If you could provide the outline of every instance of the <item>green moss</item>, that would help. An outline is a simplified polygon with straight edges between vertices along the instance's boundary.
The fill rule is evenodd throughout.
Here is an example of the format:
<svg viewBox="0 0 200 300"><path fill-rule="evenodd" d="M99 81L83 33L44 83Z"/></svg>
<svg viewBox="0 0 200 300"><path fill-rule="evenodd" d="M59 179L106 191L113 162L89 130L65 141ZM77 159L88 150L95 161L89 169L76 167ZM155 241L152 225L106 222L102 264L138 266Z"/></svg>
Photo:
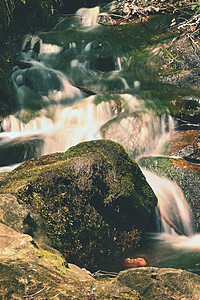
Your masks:
<svg viewBox="0 0 200 300"><path fill-rule="evenodd" d="M140 230L143 230L148 222L151 212L157 202L153 192L147 183L136 162L131 159L122 146L114 142L105 140L80 143L64 153L57 153L29 160L2 178L2 193L15 193L19 201L25 203L41 215L45 223L47 234L52 246L61 251L67 260L77 263L81 266L95 266L104 262L112 256L117 256L125 250L136 247L140 238Z"/></svg>

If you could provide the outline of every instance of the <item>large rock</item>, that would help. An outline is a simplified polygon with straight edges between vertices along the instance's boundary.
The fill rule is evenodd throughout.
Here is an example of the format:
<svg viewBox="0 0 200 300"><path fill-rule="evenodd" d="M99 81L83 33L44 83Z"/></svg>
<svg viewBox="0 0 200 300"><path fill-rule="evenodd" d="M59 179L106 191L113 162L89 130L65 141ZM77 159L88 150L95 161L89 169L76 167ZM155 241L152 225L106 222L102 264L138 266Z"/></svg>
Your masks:
<svg viewBox="0 0 200 300"><path fill-rule="evenodd" d="M175 182L179 185L183 192L186 199L190 204L195 218L195 226L197 231L200 232L200 213L199 209L200 205L200 201L199 197L200 191L200 184L199 186L200 178L200 165L196 165L185 160L184 159L163 157L144 157L139 160L140 165L145 168L157 174L157 175L164 176Z"/></svg>
<svg viewBox="0 0 200 300"><path fill-rule="evenodd" d="M135 290L140 293L140 295L144 297L144 299L169 300L177 299L178 300L184 299L185 300L198 300L200 297L200 276L191 273L183 270L177 269L165 268L157 269L159 268L149 267L150 268L144 267L146 268L139 268L133 269L126 271L121 272L118 277L118 281L122 284L127 286Z"/></svg>
<svg viewBox="0 0 200 300"><path fill-rule="evenodd" d="M128 155L120 145L114 142L105 140L85 142L71 148L66 152L49 155L27 161L10 173L1 178L1 192L15 194L18 200L30 205L32 209L41 214L46 226L47 235L51 242L51 245L61 251L68 261L77 262L80 266L100 264L110 257L116 256L124 250L137 246L140 231L144 230L149 220L151 213L158 201L137 164Z"/></svg>
<svg viewBox="0 0 200 300"><path fill-rule="evenodd" d="M46 250L39 247L35 247L31 237L28 235L22 235L4 224L0 223L0 299L56 299L75 299L79 300L88 299L129 299L136 300L140 299L139 293L121 284L115 280L108 280L104 282L95 280L87 270L79 268L78 266L71 264L66 265L65 261L58 251L51 249Z"/></svg>
<svg viewBox="0 0 200 300"><path fill-rule="evenodd" d="M0 299L22 299L36 296L37 299L48 299L56 297L59 294L62 299L72 299L74 294L75 289L76 299L81 299L81 292L83 296L87 291L94 280L88 273L69 263L68 268L65 267L65 261L58 252L52 249L51 250L53 251L45 250L39 247L35 247L31 236L22 234L1 223L0 224ZM81 290L76 288L78 281L80 285L84 282L84 288ZM70 285L66 284L70 281Z"/></svg>
<svg viewBox="0 0 200 300"><path fill-rule="evenodd" d="M41 155L44 144L44 142L41 138L37 137L33 138L31 138L28 140L23 138L20 140L15 139L11 140L11 142L1 145L0 152L0 166L5 166L13 164L21 163L21 162L31 158L36 157Z"/></svg>

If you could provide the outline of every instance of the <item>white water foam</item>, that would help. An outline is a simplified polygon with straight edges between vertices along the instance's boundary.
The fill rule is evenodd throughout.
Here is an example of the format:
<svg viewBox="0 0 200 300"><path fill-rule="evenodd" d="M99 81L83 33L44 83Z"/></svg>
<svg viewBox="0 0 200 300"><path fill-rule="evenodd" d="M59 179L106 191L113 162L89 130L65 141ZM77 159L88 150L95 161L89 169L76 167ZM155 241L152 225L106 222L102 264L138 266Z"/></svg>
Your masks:
<svg viewBox="0 0 200 300"><path fill-rule="evenodd" d="M77 16L81 17L82 21L82 25L85 26L92 26L97 25L98 18L99 14L100 7L98 6L91 8L84 8L84 7L79 9L76 13Z"/></svg>
<svg viewBox="0 0 200 300"><path fill-rule="evenodd" d="M142 171L145 176L147 181L152 188L154 192L158 199L158 206L161 215L162 229L163 232L169 234L176 235L174 228L169 226L170 222L178 228L181 231L188 236L194 235L193 224L193 217L192 212L190 206L186 200L182 191L178 185L174 182L166 178L156 175L149 171L142 169Z"/></svg>

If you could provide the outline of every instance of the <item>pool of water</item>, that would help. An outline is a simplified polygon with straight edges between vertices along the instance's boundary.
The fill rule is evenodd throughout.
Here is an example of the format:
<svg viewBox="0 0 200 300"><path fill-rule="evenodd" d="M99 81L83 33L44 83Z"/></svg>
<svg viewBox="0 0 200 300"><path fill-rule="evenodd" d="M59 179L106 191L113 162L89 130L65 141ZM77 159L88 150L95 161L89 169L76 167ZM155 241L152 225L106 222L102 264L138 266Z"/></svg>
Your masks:
<svg viewBox="0 0 200 300"><path fill-rule="evenodd" d="M101 267L108 271L118 272L126 269L128 269L122 266L122 262L128 257L132 258L141 257L145 259L148 266L164 268L172 268L183 269L200 275L200 235L195 235L191 237L163 234L159 234L147 233L144 237L140 247L135 250L129 251L118 260L111 263Z"/></svg>

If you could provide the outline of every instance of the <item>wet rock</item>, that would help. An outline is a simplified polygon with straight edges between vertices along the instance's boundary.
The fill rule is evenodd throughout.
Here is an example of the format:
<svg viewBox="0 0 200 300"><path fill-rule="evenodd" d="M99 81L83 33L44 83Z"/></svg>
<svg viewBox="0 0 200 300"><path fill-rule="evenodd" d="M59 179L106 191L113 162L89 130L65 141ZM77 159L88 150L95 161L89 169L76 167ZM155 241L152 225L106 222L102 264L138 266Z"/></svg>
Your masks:
<svg viewBox="0 0 200 300"><path fill-rule="evenodd" d="M104 41L100 41L98 42L93 42L91 46L91 47L90 68L93 70L105 72L113 71L113 70L117 69L117 61L115 57L113 55L113 50L108 42Z"/></svg>
<svg viewBox="0 0 200 300"><path fill-rule="evenodd" d="M76 262L81 266L93 266L101 264L111 257L119 255L123 250L137 246L140 235L138 230L144 230L157 201L153 191L147 183L137 164L132 161L121 145L111 141L100 140L81 143L64 153L53 154L30 160L2 178L1 187L2 192L15 194L19 200L29 205L42 216L46 226L47 234L52 246L61 251L68 261Z"/></svg>
<svg viewBox="0 0 200 300"><path fill-rule="evenodd" d="M57 74L51 70L34 67L27 69L25 76L25 85L38 92L43 96L48 96L50 92L59 91L63 90L62 82L61 81Z"/></svg>
<svg viewBox="0 0 200 300"><path fill-rule="evenodd" d="M32 298L34 294L39 299L49 299L59 294L60 296L66 299L71 299L75 296L76 299L81 299L81 292L83 294L87 291L94 280L88 273L75 266L70 264L68 268L65 267L65 262L58 251L51 249L52 251L42 249L44 248L35 247L32 243L32 237L26 234L21 234L9 227L1 223L0 224L0 299L15 299ZM81 290L76 288L78 282L79 288L84 282L84 286Z"/></svg>
<svg viewBox="0 0 200 300"><path fill-rule="evenodd" d="M181 299L192 300L190 299L198 300L200 296L200 276L191 273L180 269L162 268L160 269L152 267L144 267L121 272L118 276L117 279L120 283L129 287L135 290L140 293L140 295L146 299L168 300L177 299Z"/></svg>
<svg viewBox="0 0 200 300"><path fill-rule="evenodd" d="M181 157L191 162L198 163L200 162L198 148L198 142L199 130L185 130L181 131L175 131L171 137L169 146L168 147L166 151L166 154L172 156L176 156Z"/></svg>
<svg viewBox="0 0 200 300"><path fill-rule="evenodd" d="M180 97L177 97L177 93L175 91L172 101L171 100L173 115L179 120L179 124L183 129L183 127L188 128L193 124L199 124L200 112L200 100L198 96L199 92L199 86L200 82L199 78L200 70L200 60L199 55L200 51L198 46L194 43L198 42L188 34L189 35L181 35L175 38L166 44L161 48L160 54L161 60L160 64L161 66L161 70L159 75L159 79L162 83L166 83L176 87Z"/></svg>
<svg viewBox="0 0 200 300"><path fill-rule="evenodd" d="M13 140L9 143L2 144L0 150L0 166L5 166L19 163L27 159L29 159L41 155L43 144L44 146L44 141L40 139L36 138L34 139L26 140L22 139L21 141Z"/></svg>
<svg viewBox="0 0 200 300"><path fill-rule="evenodd" d="M199 186L200 178L200 165L194 164L187 161L183 159L177 158L178 159L173 158L163 157L144 157L139 160L139 165L161 176L164 176L175 182L179 185L183 192L186 199L189 203L193 212L195 220L195 228L199 233L200 229L200 214L199 210L200 204L199 196L200 192L200 184Z"/></svg>
<svg viewBox="0 0 200 300"><path fill-rule="evenodd" d="M192 126L192 124L197 127L199 126L200 114L200 99L196 97L190 96L188 97L183 97L182 99L178 100L174 100L172 103L173 114L178 120L178 126L181 128L188 128Z"/></svg>
<svg viewBox="0 0 200 300"><path fill-rule="evenodd" d="M158 139L161 134L162 130L162 117L157 116L154 114L147 113L142 111L130 113L122 113L118 115L103 125L100 130L102 137L106 139L111 139L121 144L131 156L131 157L135 158L140 155L146 151L150 151L156 146ZM166 115L166 123L170 128L170 123Z"/></svg>

